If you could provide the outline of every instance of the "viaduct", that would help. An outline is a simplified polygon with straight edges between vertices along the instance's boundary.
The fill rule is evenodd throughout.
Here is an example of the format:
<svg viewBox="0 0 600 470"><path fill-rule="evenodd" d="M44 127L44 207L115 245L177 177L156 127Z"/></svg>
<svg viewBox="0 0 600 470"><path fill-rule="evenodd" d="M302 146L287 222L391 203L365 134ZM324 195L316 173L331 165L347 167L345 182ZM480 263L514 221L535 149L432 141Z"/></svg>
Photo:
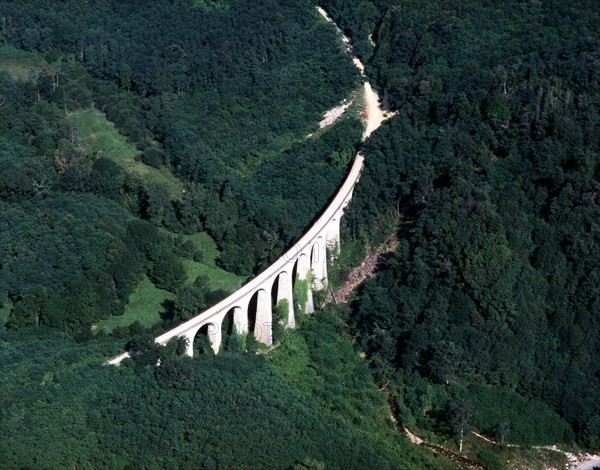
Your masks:
<svg viewBox="0 0 600 470"><path fill-rule="evenodd" d="M287 251L266 270L220 302L189 320L155 338L156 343L164 345L172 339L182 337L187 340L187 356L193 356L195 338L201 329L206 330L213 352L218 353L222 339L222 325L227 316L232 319L237 333L244 333L252 329L257 340L266 345L272 345L273 307L281 300L286 299L289 307L287 328L295 327L295 304L293 296L293 287L295 280L309 280L305 313L312 313L314 309L312 294L313 290L321 290L327 287L327 260L340 252L340 220L346 207L350 202L354 188L360 177L363 166L364 158L359 151L355 159L349 173L326 209L294 246ZM109 360L108 364L117 365L128 356L127 352Z"/></svg>

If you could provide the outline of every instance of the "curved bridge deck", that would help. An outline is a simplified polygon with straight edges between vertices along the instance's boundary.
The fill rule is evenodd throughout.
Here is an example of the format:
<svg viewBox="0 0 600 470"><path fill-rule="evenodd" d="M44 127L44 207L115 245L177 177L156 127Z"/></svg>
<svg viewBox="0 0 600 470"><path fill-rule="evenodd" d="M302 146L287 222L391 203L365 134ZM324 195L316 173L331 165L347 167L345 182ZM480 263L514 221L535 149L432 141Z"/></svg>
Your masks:
<svg viewBox="0 0 600 470"><path fill-rule="evenodd" d="M192 357L194 338L201 328L207 326L209 338L214 351L218 352L222 338L221 325L226 316L231 313L238 333L247 332L250 326L257 340L269 346L272 342L273 304L284 299L288 301L288 327L294 327L294 309L293 286L296 279L304 280L312 279L312 286L308 286L306 313L313 312L312 297L312 289L319 290L327 286L327 258L339 252L340 234L340 219L352 196L354 188L360 177L365 158L359 152L356 156L348 175L323 213L297 242L269 267L235 292L212 307L185 322L155 338L156 342L163 345L174 338L182 337L187 339L187 354ZM109 364L116 365L129 356L127 352L108 361ZM251 302L255 307L255 320L250 324L249 313Z"/></svg>

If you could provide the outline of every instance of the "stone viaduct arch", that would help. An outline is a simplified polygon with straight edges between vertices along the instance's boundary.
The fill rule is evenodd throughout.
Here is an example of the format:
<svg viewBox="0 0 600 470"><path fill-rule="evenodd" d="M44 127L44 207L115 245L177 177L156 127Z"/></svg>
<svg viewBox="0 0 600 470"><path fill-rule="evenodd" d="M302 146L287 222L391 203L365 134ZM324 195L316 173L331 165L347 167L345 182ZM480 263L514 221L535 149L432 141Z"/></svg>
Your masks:
<svg viewBox="0 0 600 470"><path fill-rule="evenodd" d="M340 251L340 220L346 207L351 199L354 187L358 181L363 167L364 158L359 151L347 176L330 203L321 215L298 241L267 269L222 301L187 321L155 338L156 342L163 345L173 338L184 337L187 341L187 355L191 357L194 353L194 340L203 327L207 327L207 334L213 351L217 354L223 340L222 324L228 314L233 316L234 327L238 333L248 332L251 326L257 340L266 345L272 345L273 303L284 299L288 300L288 327L294 327L298 304L294 302L294 276L299 280L312 279L312 284L308 287L305 313L312 313L314 309L312 290L321 290L327 287L327 265L328 257L336 257ZM111 359L108 364L116 365L129 356L127 352ZM255 315L254 326L249 320L249 312ZM255 312L250 312L251 304ZM273 301L272 292L276 293Z"/></svg>

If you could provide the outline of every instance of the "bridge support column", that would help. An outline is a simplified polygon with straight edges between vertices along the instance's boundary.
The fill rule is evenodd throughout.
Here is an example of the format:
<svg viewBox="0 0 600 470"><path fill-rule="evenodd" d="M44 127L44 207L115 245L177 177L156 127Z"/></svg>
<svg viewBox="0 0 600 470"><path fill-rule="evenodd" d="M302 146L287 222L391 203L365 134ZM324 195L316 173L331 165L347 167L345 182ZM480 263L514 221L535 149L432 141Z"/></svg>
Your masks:
<svg viewBox="0 0 600 470"><path fill-rule="evenodd" d="M246 307L242 307L238 306L234 307L233 311L233 315L235 328L236 333L240 334L247 333L248 329L248 321L247 302L245 302Z"/></svg>
<svg viewBox="0 0 600 470"><path fill-rule="evenodd" d="M268 346L272 345L272 309L270 296L265 289L259 289L257 294L256 321L254 335L255 333L256 340Z"/></svg>
<svg viewBox="0 0 600 470"><path fill-rule="evenodd" d="M208 328L207 335L212 349L214 354L218 354L222 340L222 333L221 329L220 324L209 323Z"/></svg>
<svg viewBox="0 0 600 470"><path fill-rule="evenodd" d="M186 334L182 336L182 337L186 339L187 342L186 347L186 355L189 357L193 357L194 353L194 339L196 334L199 329L194 331L193 331Z"/></svg>
<svg viewBox="0 0 600 470"><path fill-rule="evenodd" d="M288 301L287 324L288 328L295 328L295 321L293 299L293 292L292 277L288 272L284 271L278 275L277 295L276 299L278 304L283 299Z"/></svg>
<svg viewBox="0 0 600 470"><path fill-rule="evenodd" d="M336 218L331 221L328 227L327 234L327 249L329 250L329 254L335 257L339 256L340 250L340 219L341 213L336 215Z"/></svg>
<svg viewBox="0 0 600 470"><path fill-rule="evenodd" d="M323 290L327 285L327 260L326 239L323 237L319 237L313 246L312 252L311 265L314 280L313 281L315 290Z"/></svg>
<svg viewBox="0 0 600 470"><path fill-rule="evenodd" d="M310 271L309 261L310 257L310 251L307 253L301 253L298 258L297 271L297 278L300 280L306 280L309 275ZM307 287L307 300L305 308L305 313L309 314L314 312L314 304L313 299L312 286L310 282Z"/></svg>

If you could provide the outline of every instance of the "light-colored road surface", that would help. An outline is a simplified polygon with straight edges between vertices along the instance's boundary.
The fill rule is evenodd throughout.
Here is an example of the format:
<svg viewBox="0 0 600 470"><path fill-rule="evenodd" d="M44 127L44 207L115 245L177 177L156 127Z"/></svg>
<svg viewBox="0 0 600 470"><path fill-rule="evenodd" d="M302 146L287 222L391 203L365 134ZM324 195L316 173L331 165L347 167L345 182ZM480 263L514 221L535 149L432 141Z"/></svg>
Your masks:
<svg viewBox="0 0 600 470"><path fill-rule="evenodd" d="M365 139L385 121L395 114L386 112L382 108L378 94L374 91L369 82L364 82L364 96L366 111L366 127L363 136L363 140ZM353 62L364 78L364 70L364 66L358 57L348 37L344 35L342 31L335 25L348 51L352 57ZM320 7L317 7L318 12L330 23L335 24L325 10Z"/></svg>
<svg viewBox="0 0 600 470"><path fill-rule="evenodd" d="M595 458L588 461L577 464L574 468L573 466L571 470L592 470L595 468L600 468L600 458Z"/></svg>
<svg viewBox="0 0 600 470"><path fill-rule="evenodd" d="M373 131L380 127L383 122L391 116L391 114L385 113L381 108L379 98L376 92L372 90L370 83L366 82L364 84L364 97L366 108L367 119L366 123L366 127L363 134L363 140L367 138Z"/></svg>
<svg viewBox="0 0 600 470"><path fill-rule="evenodd" d="M346 111L353 103L353 101L349 101L351 102L344 103L324 113L323 118L319 123L319 127L322 128L331 125L337 121Z"/></svg>

